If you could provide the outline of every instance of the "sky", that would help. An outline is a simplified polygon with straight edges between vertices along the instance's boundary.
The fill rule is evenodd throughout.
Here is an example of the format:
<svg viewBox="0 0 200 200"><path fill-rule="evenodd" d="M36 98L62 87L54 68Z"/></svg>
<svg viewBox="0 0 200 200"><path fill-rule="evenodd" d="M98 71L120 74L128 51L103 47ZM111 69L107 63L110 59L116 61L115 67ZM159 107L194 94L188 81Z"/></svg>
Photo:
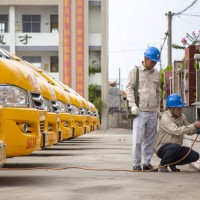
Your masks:
<svg viewBox="0 0 200 200"><path fill-rule="evenodd" d="M109 53L108 57L109 71L109 81L119 81L119 77L120 77L121 88L124 89L129 71L136 65L140 64L144 57L144 51L150 46L156 46L159 50L164 42L165 33L168 31L168 19L165 14L170 11L173 13L177 13L192 5L190 4L196 0L109 0L108 35L108 43ZM200 28L200 0L198 0L195 4L181 15L172 17L172 44L177 44L181 45L181 39L185 37L186 33L192 34L193 30L198 35ZM184 56L184 50L180 50L172 49L172 62L175 60L182 60ZM167 66L167 42L166 40L161 56L161 67L164 68ZM159 71L160 67L159 62L156 67ZM121 75L119 76L119 70Z"/></svg>

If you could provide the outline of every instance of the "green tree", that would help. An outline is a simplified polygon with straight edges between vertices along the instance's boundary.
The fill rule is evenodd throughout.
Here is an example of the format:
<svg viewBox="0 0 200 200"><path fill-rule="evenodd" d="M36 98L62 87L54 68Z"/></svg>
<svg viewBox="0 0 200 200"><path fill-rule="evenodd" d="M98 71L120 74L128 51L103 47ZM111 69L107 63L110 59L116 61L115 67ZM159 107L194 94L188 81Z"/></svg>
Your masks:
<svg viewBox="0 0 200 200"><path fill-rule="evenodd" d="M163 103L164 89L164 73L168 71L172 71L172 66L168 65L166 68L161 71L160 76L160 97ZM163 106L161 106L161 111L163 111Z"/></svg>
<svg viewBox="0 0 200 200"><path fill-rule="evenodd" d="M100 86L96 84L91 84L93 85L89 85L89 101L93 103L97 109L99 113L100 117L101 115L101 111L104 105L103 101L101 99L101 86Z"/></svg>

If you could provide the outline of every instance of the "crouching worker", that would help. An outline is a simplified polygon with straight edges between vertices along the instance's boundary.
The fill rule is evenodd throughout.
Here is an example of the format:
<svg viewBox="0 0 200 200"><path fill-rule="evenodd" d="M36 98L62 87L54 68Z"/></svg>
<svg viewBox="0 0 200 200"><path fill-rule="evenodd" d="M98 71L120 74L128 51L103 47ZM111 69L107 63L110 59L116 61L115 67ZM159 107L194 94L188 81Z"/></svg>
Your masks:
<svg viewBox="0 0 200 200"><path fill-rule="evenodd" d="M172 94L168 96L166 104L168 110L164 112L162 116L159 124L158 135L155 147L155 152L160 159L161 157L160 166L166 166L159 169L160 172L168 172L168 165L171 170L177 172L181 170L176 168L176 165L183 165L191 163L196 161L199 159L199 155L196 151L192 150L187 157L182 160L174 165L169 164L180 160L182 158L187 154L190 148L183 146L183 139L185 134L192 135L197 133L197 128L200 128L200 121L197 121L192 124L189 124L185 116L182 112L182 110L185 105L181 97L177 94Z"/></svg>

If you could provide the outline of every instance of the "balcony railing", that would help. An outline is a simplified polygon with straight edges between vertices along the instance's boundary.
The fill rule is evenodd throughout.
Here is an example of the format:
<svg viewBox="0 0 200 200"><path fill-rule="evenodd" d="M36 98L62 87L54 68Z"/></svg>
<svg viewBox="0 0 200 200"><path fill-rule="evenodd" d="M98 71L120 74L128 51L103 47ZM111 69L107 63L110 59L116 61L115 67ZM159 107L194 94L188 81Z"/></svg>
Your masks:
<svg viewBox="0 0 200 200"><path fill-rule="evenodd" d="M15 46L58 46L59 44L59 33L16 33L15 38ZM9 33L0 33L0 46L10 46L13 41L12 42L11 34Z"/></svg>

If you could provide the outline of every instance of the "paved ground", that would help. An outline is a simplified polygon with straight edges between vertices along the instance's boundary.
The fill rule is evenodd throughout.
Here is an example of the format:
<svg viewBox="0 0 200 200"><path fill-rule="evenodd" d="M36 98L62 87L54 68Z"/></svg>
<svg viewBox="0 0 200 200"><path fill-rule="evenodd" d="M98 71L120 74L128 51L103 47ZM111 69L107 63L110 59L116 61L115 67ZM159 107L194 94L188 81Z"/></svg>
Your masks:
<svg viewBox="0 0 200 200"><path fill-rule="evenodd" d="M199 188L200 172L195 170L192 166L188 165L181 168L182 172L178 173L171 172L166 174L155 172L142 172L114 171L97 171L71 168L61 170L61 168L72 167L78 167L98 169L114 169L131 170L131 130L119 129L113 129L106 131L98 131L87 134L75 139L66 141L49 148L46 150L38 151L29 156L19 157L8 159L4 169L0 171L0 200L12 200L16 199L25 200L35 200L39 199L46 200L98 200L106 199L111 200L132 199L137 200L141 199L146 200L166 200L170 199L177 200L194 200L199 199L200 195ZM154 156L152 164L157 166L159 162L158 158ZM38 167L50 168L52 169L29 169Z"/></svg>

